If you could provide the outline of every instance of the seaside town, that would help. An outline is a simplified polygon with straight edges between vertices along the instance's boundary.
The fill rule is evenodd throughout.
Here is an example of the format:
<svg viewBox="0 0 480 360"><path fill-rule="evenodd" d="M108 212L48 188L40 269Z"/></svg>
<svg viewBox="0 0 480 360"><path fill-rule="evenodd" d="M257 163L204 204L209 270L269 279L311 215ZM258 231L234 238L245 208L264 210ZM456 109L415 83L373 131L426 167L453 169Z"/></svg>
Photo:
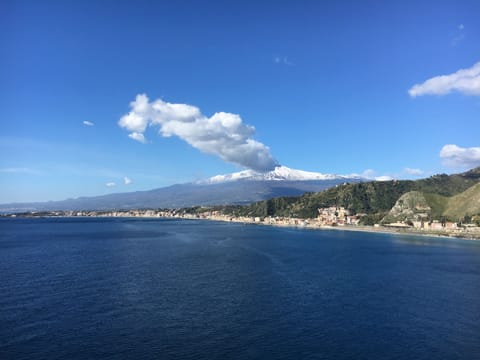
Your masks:
<svg viewBox="0 0 480 360"><path fill-rule="evenodd" d="M480 239L480 227L473 223L461 224L449 221L431 220L433 221L421 220L410 222L398 222L378 224L371 226L361 225L360 219L367 214L353 214L343 207L333 207L319 208L317 217L308 219L289 217L283 217L233 216L214 209L205 208L200 211L194 211L190 208L184 209L138 209L103 211L55 211L33 212L3 215L3 217L92 217L115 218L154 218L177 219L205 220L274 226L297 227L312 229L336 229L378 232L434 235L472 239Z"/></svg>

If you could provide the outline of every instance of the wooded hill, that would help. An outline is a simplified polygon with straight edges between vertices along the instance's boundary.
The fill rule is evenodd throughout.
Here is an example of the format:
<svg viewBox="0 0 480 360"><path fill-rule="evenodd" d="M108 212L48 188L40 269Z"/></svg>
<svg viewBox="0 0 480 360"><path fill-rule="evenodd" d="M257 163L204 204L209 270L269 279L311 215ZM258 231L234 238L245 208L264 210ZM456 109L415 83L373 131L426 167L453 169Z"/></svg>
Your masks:
<svg viewBox="0 0 480 360"><path fill-rule="evenodd" d="M397 180L381 182L377 181L340 185L318 193L307 193L298 197L282 197L258 202L245 206L235 206L223 207L221 211L237 216L251 216L260 217L273 216L286 217L313 218L317 216L319 208L334 206L343 207L356 214L366 214L361 221L366 225L379 222L385 217L403 195L413 191L421 193L431 209L430 213L432 217L446 217L457 222L460 214L474 215L480 212L480 205L471 199L480 199L480 186L473 187L480 183L480 166L464 173L450 175L442 174L419 180Z"/></svg>

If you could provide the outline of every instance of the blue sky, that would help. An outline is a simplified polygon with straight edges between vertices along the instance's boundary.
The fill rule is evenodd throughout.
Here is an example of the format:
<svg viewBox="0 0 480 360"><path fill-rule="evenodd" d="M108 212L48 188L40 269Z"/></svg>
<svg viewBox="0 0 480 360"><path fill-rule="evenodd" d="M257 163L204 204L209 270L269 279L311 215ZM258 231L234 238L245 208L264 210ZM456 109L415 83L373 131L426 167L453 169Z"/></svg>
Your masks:
<svg viewBox="0 0 480 360"><path fill-rule="evenodd" d="M205 178L250 167L269 167L271 160L292 168L328 173L415 178L441 172L457 172L480 164L480 53L480 2L476 1L54 1L5 1L0 2L0 115L2 126L0 137L0 203L51 200L148 189ZM136 110L130 106L143 93L149 98L146 107ZM186 121L182 116L185 109L193 110ZM262 155L252 160L256 148ZM220 140L211 144L217 134Z"/></svg>

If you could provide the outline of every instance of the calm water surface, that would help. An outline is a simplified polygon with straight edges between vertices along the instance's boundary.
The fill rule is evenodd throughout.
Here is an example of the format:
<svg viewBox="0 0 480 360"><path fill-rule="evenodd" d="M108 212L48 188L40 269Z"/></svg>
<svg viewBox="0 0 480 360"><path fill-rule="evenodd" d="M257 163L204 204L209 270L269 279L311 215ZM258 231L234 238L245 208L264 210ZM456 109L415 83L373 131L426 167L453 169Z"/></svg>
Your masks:
<svg viewBox="0 0 480 360"><path fill-rule="evenodd" d="M127 219L2 219L0 223L0 359L7 359L396 359L480 359L480 242L335 231L312 231L198 221Z"/></svg>

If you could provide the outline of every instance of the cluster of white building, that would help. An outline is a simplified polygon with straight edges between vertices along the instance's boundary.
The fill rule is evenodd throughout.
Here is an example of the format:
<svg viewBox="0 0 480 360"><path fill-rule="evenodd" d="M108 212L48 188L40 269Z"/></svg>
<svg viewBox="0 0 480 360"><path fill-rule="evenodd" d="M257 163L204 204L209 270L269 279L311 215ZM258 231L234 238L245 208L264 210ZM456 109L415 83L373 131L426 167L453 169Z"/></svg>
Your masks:
<svg viewBox="0 0 480 360"><path fill-rule="evenodd" d="M275 217L235 216L214 210L207 210L200 212L184 210L164 209L165 210L140 209L109 211L58 211L45 213L41 216L61 216L84 217L127 217L160 218L203 219L219 221L247 223L282 226L295 226L313 228L336 226L358 226L361 218L364 214L353 214L348 210L343 207L331 206L333 207L319 208L317 217L310 219L304 219L292 217ZM480 234L480 227L473 224L465 224L460 227L455 222L447 221L441 222L437 220L430 221L424 220L409 222L398 222L387 224L383 224L384 227L402 229L412 229L416 231L427 231L453 234ZM375 227L381 227L377 223ZM35 216L34 212L31 216Z"/></svg>
<svg viewBox="0 0 480 360"><path fill-rule="evenodd" d="M321 208L318 209L318 213L317 222L322 225L333 226L355 225L359 225L359 217L343 207L331 206L333 207Z"/></svg>

